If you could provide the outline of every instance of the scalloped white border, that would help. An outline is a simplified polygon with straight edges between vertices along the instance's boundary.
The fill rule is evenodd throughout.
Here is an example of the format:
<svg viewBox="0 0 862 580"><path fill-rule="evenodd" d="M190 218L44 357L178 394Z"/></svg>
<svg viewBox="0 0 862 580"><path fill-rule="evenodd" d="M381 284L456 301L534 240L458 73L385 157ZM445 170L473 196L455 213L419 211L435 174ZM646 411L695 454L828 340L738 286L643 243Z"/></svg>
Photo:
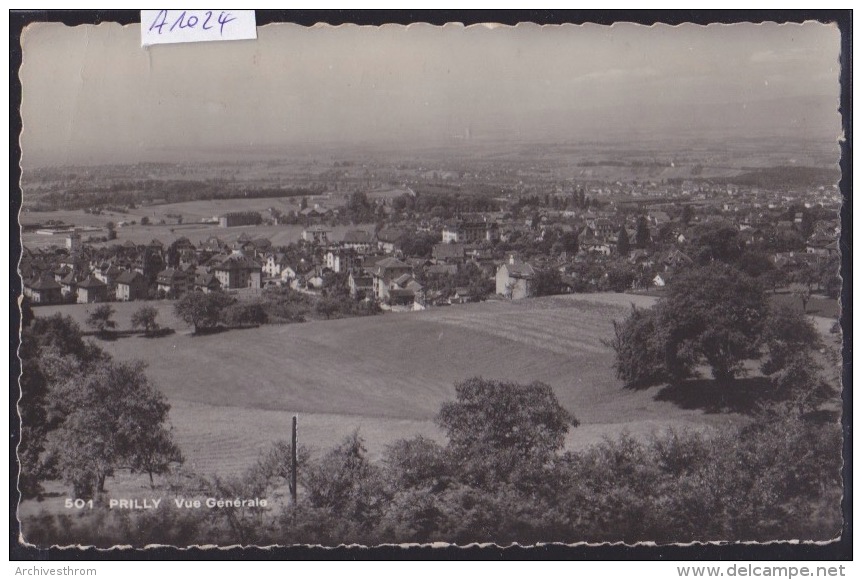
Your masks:
<svg viewBox="0 0 862 580"><path fill-rule="evenodd" d="M195 562L193 573L187 562L147 562L146 566L141 563L131 566L121 562L88 562L76 559L67 562L77 568L96 568L100 571L110 571L119 572L125 577L134 578L149 577L156 568L163 572L171 569L175 574L181 568L196 575L209 572L219 573L219 569L228 564L221 562ZM578 573L608 574L610 567L613 576L645 578L660 578L677 577L675 566L678 562L579 562ZM425 564L421 567L411 566L405 562L394 562L387 566L388 570L382 576L403 578L405 572L417 579L432 578L439 580L440 562ZM546 568L554 564L547 562L531 562L526 570L517 562L498 563L494 574L504 578L523 578L523 573L535 574L535 566ZM404 9L409 7L391 2L372 2L361 5L356 2L341 2L329 2L326 8L345 9L370 8ZM50 562L11 562L6 565L11 567L10 571L14 576L15 568L52 567L61 567L62 561ZM759 9L777 9L810 8L807 4L792 2L766 2L760 4ZM256 568L256 572L265 571L283 573L285 572L276 568L277 564L257 562L243 562L244 573L250 572L250 568ZM503 2L480 2L478 7L475 2L471 7L484 9L522 8L504 0ZM196 548L225 550L243 546L224 546L202 545L176 549L184 551ZM571 9L571 4L562 2L547 2L540 8L550 8ZM782 565L806 565L813 568L819 565L826 565L826 562L781 562ZM304 562L300 566L310 573L320 572L315 569L324 564ZM718 545L726 545L726 542L694 542L685 544L675 544L679 546ZM604 543L598 544L576 543L568 546L604 546L608 545L619 546L630 546L623 543ZM585 25L566 24L538 25L531 22L524 22L515 26L583 26ZM862 540L857 532L854 539L854 553L859 554L862 547ZM723 3L714 7L724 9L741 9L750 8L750 5L741 5L734 6ZM9 29L8 12L0 12L4 30L8 35ZM421 5L424 3L411 3L410 9L426 8L439 9L440 5ZM470 25L491 28L512 26L490 22ZM10 223L8 205L3 204L0 209L5 223ZM459 569L466 570L478 565L480 562L459 562ZM42 9L67 9L67 6L57 3L47 2L48 6ZM414 25L432 25L420 22L409 25L391 24L382 26L400 26L408 29ZM9 259L4 252L2 265L8 272L10 268ZM8 446L2 446L3 457L8 465L10 460L8 453ZM8 323L6 309L1 309L0 318L4 325ZM853 515L855 521L859 521L857 517L861 509L857 500ZM862 258L852 258L852 268L862 265ZM801 544L797 541L768 542L765 544ZM133 549L129 546L116 546L105 551ZM10 286L6 286L3 291L6 295L8 303L11 296ZM3 544L3 559L8 561L8 546ZM487 572L486 568L495 564L488 562L481 562L481 570ZM8 434L10 426L6 423L8 415L4 413L3 418L5 430ZM118 9L116 2L102 6L106 9ZM492 544L473 544L463 547L488 546L505 547ZM612 3L603 3L602 9L618 7ZM862 17L854 13L853 23L855 26ZM5 479L2 484L7 498L9 490ZM435 547L447 547L451 544L439 543L429 545ZM87 549L87 546L69 547L65 548L70 550ZM852 410L857 411L860 405L858 396ZM635 545L646 546L656 546L651 542L643 542ZM565 544L536 544L534 548L539 549L543 546ZM352 567L348 569L351 576L356 576L357 571ZM7 516L11 516L11 510L18 508L9 504ZM569 569L556 570L569 575L573 570ZM465 26L462 24L453 22L443 26ZM165 545L149 545L144 549L162 547ZM374 578L381 578L381 571L377 569ZM313 26L330 27L325 23L319 23ZM418 544L405 544L400 547L420 546ZM760 544L756 542L742 542L743 545ZM812 542L818 545L824 545L832 542ZM292 7L291 9L309 8L318 9L317 7ZM8 168L4 168L4 174L8 181ZM855 444L859 438L854 432L853 439ZM763 561L756 564L765 566L769 562ZM858 209L853 211L851 219L857 215ZM852 3L840 8L853 8ZM691 7L678 5L677 8L687 9ZM333 564L338 567L338 563L329 562L330 570ZM204 7L193 3L189 7ZM700 4L699 9L711 8ZM852 358L855 363L857 356L854 352ZM9 64L4 64L7 75ZM854 313L852 322L858 322ZM621 11L620 16L624 19L625 13ZM854 159L852 168L856 169L856 164ZM718 563L726 567L730 563ZM354 24L345 24L344 26L358 26ZM459 9L469 8L462 5ZM707 26L722 25L720 24L711 24ZM345 547L361 547L355 545ZM477 566L474 571L480 571ZM280 24L274 23L267 26ZM629 3L626 7L632 7ZM671 26L665 24L659 26ZM4 93L4 99L8 98Z"/></svg>

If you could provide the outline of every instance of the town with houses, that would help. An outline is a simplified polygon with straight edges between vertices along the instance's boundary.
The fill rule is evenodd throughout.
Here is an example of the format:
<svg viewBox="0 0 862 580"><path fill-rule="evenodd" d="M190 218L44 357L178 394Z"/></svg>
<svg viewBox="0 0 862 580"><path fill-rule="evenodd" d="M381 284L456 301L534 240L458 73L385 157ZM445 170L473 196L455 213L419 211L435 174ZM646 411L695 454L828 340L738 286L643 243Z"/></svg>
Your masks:
<svg viewBox="0 0 862 580"><path fill-rule="evenodd" d="M837 278L840 195L834 184L784 191L745 186L683 181L668 185L560 184L551 191L498 197L466 194L447 195L445 207L407 186L388 196L343 191L303 197L297 211L247 211L241 199L232 200L236 209L204 220L211 228L209 237L194 242L183 236L140 243L117 240L117 228L135 228L138 224L126 220L108 224L107 236L93 236L72 222L24 224L24 231L58 239L58 243L24 246L20 267L25 295L33 305L165 299L177 299L190 292L228 292L240 298L257 296L268 287L286 287L309 295L330 294L378 303L383 310L406 311L491 299L519 300L539 295L579 292L659 292L679 270L711 259L709 253L724 245L751 258L743 261L752 276L762 277L773 288L798 285L834 294L841 288ZM278 247L258 229L282 224L302 227L296 241ZM224 232L238 232L232 242L223 241ZM336 224L349 224L342 234L335 235Z"/></svg>

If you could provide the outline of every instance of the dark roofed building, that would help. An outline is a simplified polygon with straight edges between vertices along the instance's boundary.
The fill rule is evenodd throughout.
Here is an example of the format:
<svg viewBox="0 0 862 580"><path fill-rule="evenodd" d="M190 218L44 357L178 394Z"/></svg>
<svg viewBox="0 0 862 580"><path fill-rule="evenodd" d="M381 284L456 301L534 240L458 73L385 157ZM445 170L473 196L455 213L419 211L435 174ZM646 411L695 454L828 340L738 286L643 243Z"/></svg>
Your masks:
<svg viewBox="0 0 862 580"><path fill-rule="evenodd" d="M217 291L221 289L221 285L217 277L212 273L202 273L195 276L194 286L195 290L205 293L209 293Z"/></svg>
<svg viewBox="0 0 862 580"><path fill-rule="evenodd" d="M517 258L516 254L510 254L506 262L499 267L496 274L496 293L514 300L530 297L534 295L534 285L535 271L532 265Z"/></svg>
<svg viewBox="0 0 862 580"><path fill-rule="evenodd" d="M24 295L30 299L35 304L54 304L62 302L61 285L48 274L44 274L40 276L24 283Z"/></svg>
<svg viewBox="0 0 862 580"><path fill-rule="evenodd" d="M405 274L412 274L412 267L408 264L397 259L389 257L381 260L376 263L373 271L375 297L380 301L384 301L388 299L391 282Z"/></svg>
<svg viewBox="0 0 862 580"><path fill-rule="evenodd" d="M343 248L352 249L360 253L363 253L371 251L374 245L374 240L372 235L363 230L350 230L345 233L341 245Z"/></svg>
<svg viewBox="0 0 862 580"><path fill-rule="evenodd" d="M77 288L77 302L82 304L89 303L102 302L107 300L107 292L108 288L105 283L91 275L86 279L78 283Z"/></svg>
<svg viewBox="0 0 862 580"><path fill-rule="evenodd" d="M348 285L351 297L354 299L361 299L369 297L373 294L374 284L374 278L370 275L358 273L360 272L353 270L349 273L348 280Z"/></svg>
<svg viewBox="0 0 862 580"><path fill-rule="evenodd" d="M221 285L222 289L257 288L261 288L262 266L253 260L241 254L233 254L217 259L211 269Z"/></svg>
<svg viewBox="0 0 862 580"><path fill-rule="evenodd" d="M396 251L405 232L396 228L385 227L377 233L378 248L387 253L392 253Z"/></svg>
<svg viewBox="0 0 862 580"><path fill-rule="evenodd" d="M147 285L143 275L136 271L125 271L118 275L116 279L116 299L119 301L133 301L147 298Z"/></svg>

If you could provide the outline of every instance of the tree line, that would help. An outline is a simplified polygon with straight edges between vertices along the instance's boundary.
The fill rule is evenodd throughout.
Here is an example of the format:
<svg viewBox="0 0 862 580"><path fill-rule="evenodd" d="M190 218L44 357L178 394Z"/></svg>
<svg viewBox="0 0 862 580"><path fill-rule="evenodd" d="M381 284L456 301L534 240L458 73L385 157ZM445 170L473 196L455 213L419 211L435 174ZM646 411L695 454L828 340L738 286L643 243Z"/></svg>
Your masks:
<svg viewBox="0 0 862 580"><path fill-rule="evenodd" d="M461 545L477 542L511 543L653 541L659 543L732 540L830 539L841 531L841 433L838 426L800 418L792 414L765 415L747 425L706 430L670 430L639 440L625 433L582 451L563 451L566 433L579 422L559 403L551 387L543 383L520 384L474 377L455 385L455 399L443 404L435 420L447 438L443 443L421 436L397 441L386 448L380 461L372 460L358 431L330 450L316 454L303 447L298 450L299 493L297 502L269 508L243 506L217 510L178 510L167 504L156 510L133 513L97 508L75 516L35 516L23 520L24 537L35 544L166 544L320 545L447 542ZM234 477L203 477L187 472L177 493L184 497L274 497L288 485L291 445L279 441L242 476Z"/></svg>

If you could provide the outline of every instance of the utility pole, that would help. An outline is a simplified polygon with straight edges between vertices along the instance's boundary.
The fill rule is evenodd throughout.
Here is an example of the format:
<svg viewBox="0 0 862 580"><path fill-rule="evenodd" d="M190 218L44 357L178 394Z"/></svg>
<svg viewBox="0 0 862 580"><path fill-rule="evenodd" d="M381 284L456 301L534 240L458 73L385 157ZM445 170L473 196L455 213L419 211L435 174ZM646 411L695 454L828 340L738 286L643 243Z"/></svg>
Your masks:
<svg viewBox="0 0 862 580"><path fill-rule="evenodd" d="M295 414L292 419L291 468L290 493L293 504L295 506L297 502L297 417Z"/></svg>

